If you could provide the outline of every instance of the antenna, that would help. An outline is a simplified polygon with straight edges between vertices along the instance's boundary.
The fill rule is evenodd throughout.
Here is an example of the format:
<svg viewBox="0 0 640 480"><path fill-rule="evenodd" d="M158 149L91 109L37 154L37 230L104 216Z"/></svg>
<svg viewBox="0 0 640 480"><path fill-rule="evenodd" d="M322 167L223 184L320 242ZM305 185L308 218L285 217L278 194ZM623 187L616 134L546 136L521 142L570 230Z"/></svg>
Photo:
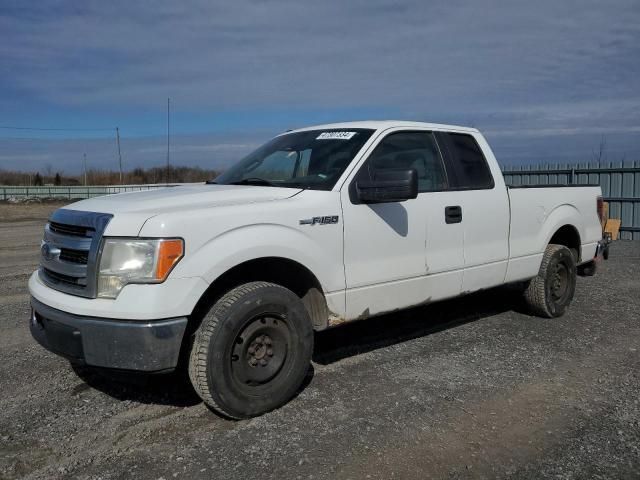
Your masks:
<svg viewBox="0 0 640 480"><path fill-rule="evenodd" d="M116 127L116 136L118 153L119 163L119 175L120 183L122 186L123 182L123 175L122 162L121 151L120 142L119 127Z"/></svg>
<svg viewBox="0 0 640 480"><path fill-rule="evenodd" d="M170 161L170 99L168 96L167 101L167 146L166 169L166 183L169 184Z"/></svg>

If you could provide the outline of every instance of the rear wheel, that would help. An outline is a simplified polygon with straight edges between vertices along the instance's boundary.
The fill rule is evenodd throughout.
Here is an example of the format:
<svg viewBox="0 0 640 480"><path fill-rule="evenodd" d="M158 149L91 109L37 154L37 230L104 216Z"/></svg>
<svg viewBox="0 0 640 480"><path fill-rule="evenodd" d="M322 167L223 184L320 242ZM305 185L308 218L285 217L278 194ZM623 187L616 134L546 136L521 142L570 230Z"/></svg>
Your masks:
<svg viewBox="0 0 640 480"><path fill-rule="evenodd" d="M262 414L286 403L296 392L303 380L309 367L313 346L313 330L306 310L301 300L290 290L275 284L264 282L253 282L239 286L226 294L210 309L196 333L190 356L189 375L195 390L209 407L226 416L233 418L246 418Z"/></svg>
<svg viewBox="0 0 640 480"><path fill-rule="evenodd" d="M549 318L562 316L570 304L575 293L577 268L574 255L571 250L562 245L549 244L545 251L538 275L530 280L525 292L525 300L534 314Z"/></svg>

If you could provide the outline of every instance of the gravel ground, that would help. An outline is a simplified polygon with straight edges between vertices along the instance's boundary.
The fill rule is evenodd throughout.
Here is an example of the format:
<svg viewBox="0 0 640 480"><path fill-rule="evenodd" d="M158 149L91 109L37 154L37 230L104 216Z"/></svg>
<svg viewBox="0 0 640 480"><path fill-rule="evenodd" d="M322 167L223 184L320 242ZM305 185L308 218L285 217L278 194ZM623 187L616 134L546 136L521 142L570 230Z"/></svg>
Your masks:
<svg viewBox="0 0 640 480"><path fill-rule="evenodd" d="M45 208L38 219L3 214L0 218L0 478L158 479L187 478L380 478L640 478L640 242L618 242L612 246L611 258L594 278L579 279L574 305L563 319L546 320L527 316L513 290L502 288L435 305L353 324L317 335L313 368L301 393L285 407L256 419L236 422L225 420L207 410L180 376L107 378L90 371L74 371L68 363L38 346L28 332L27 278L36 264Z"/></svg>

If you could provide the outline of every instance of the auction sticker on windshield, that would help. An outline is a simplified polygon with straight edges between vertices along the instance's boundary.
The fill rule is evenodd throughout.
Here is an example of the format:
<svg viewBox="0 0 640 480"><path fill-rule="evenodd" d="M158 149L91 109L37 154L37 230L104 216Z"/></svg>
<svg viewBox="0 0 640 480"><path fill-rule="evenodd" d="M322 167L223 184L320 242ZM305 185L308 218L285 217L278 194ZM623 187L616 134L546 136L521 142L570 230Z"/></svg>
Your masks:
<svg viewBox="0 0 640 480"><path fill-rule="evenodd" d="M320 140L338 139L347 140L351 139L357 132L341 131L334 131L330 132L323 132L315 139Z"/></svg>

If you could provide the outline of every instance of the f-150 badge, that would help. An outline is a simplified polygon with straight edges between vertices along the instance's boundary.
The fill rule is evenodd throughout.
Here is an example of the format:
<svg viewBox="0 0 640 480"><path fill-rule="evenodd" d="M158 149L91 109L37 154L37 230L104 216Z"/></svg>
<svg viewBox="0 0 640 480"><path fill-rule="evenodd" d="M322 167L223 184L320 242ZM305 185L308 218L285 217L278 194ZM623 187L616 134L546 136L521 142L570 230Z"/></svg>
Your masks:
<svg viewBox="0 0 640 480"><path fill-rule="evenodd" d="M333 224L337 224L340 216L323 216L321 217L315 217L308 219L304 219L299 221L300 225L314 225L318 224L321 225Z"/></svg>

